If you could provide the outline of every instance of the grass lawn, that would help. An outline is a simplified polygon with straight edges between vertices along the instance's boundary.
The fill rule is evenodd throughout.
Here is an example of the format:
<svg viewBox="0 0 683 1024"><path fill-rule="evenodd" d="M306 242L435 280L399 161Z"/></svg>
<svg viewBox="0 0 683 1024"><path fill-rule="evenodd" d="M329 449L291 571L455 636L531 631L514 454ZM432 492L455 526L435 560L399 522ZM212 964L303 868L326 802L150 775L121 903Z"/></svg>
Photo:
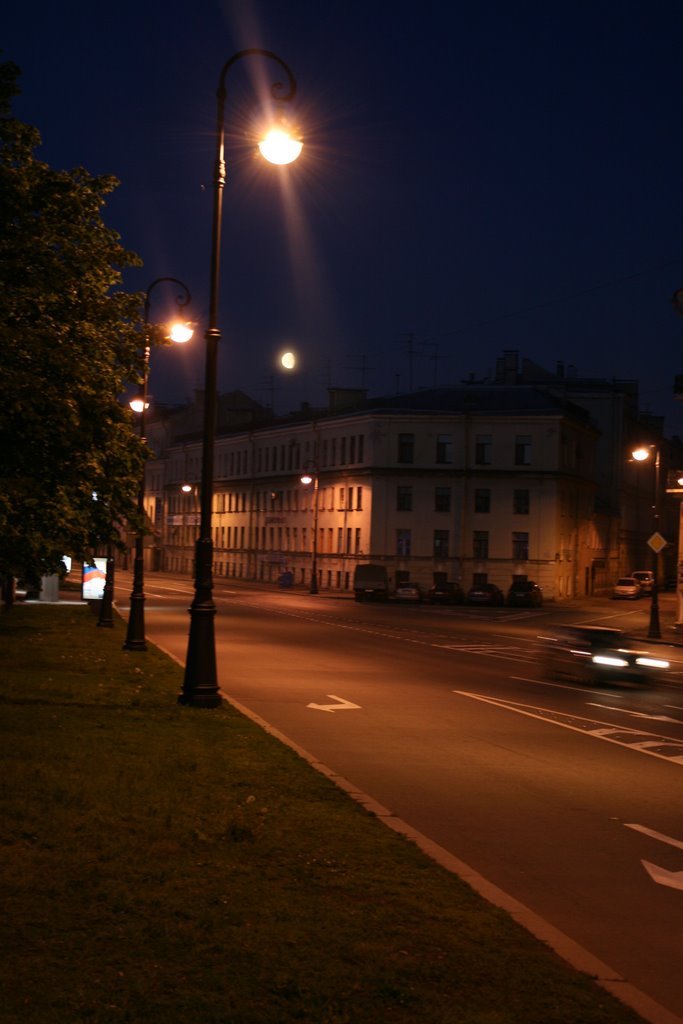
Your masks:
<svg viewBox="0 0 683 1024"><path fill-rule="evenodd" d="M290 1024L606 1024L632 1024L640 1018L429 859L414 844L392 832L286 747L228 706L200 711L177 705L183 670L151 646L147 652L124 652L125 625L116 617L114 629L100 629L88 606L26 604L0 614L0 695L2 740L0 864L2 891L0 1024Z"/></svg>

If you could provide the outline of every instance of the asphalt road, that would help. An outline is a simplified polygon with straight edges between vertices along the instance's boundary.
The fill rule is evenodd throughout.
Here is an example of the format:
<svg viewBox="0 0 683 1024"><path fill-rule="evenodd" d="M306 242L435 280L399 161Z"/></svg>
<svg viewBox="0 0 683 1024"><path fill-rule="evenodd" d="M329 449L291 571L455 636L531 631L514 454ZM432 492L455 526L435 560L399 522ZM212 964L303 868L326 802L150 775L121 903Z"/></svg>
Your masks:
<svg viewBox="0 0 683 1024"><path fill-rule="evenodd" d="M671 648L673 663L666 682L654 688L592 688L555 682L544 675L539 637L557 620L622 625L644 632L648 605L627 606L606 601L537 610L443 608L363 604L294 592L266 590L221 582L216 584L216 643L220 687L229 696L575 940L665 1007L683 1017L683 978L679 969L683 922L683 649ZM184 662L192 584L187 578L153 575L146 580L147 636ZM117 605L126 615L129 578L118 578ZM663 625L672 617L663 601Z"/></svg>

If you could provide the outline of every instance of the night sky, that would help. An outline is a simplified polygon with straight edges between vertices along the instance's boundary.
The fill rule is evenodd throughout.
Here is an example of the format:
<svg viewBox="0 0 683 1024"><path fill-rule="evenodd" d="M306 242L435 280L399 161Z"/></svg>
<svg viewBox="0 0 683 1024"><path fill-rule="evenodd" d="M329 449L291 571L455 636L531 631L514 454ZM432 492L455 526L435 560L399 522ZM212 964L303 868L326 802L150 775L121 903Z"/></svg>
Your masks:
<svg viewBox="0 0 683 1024"><path fill-rule="evenodd" d="M683 435L683 404L672 400L673 377L683 371L683 319L671 310L672 293L683 286L683 21L680 4L655 0L560 3L375 2L371 0L123 2L112 5L73 3L47 5L17 4L3 14L2 52L23 69L15 115L39 128L44 142L37 155L57 169L84 166L93 174L113 174L122 181L103 215L145 266L126 274L125 287L143 292L155 277L176 276L189 286L200 334L207 318L217 80L224 63L237 51L250 46L273 50L292 68L299 90L293 111L306 143L298 163L274 169L254 156L252 119L264 86L282 77L275 63L246 58L229 72L226 114L228 177L224 201L220 318L220 390L238 387L284 414L304 400L324 405L328 386L363 387L378 395L485 377L508 348L552 370L560 360L581 375L640 380L642 409L666 415L668 432ZM203 385L204 355L202 337L185 349L152 353L150 391L160 402L182 401ZM155 289L151 319L165 319L175 292ZM275 361L285 347L300 354L299 369L286 377Z"/></svg>

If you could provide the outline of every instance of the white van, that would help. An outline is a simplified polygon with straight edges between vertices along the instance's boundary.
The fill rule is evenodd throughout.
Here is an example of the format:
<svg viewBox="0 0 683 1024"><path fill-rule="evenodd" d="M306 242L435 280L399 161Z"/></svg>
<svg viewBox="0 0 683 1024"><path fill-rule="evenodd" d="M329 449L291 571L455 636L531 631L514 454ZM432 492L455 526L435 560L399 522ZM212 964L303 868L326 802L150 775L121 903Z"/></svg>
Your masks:
<svg viewBox="0 0 683 1024"><path fill-rule="evenodd" d="M644 594L651 594L653 589L655 577L652 571L639 570L634 572L630 575L639 581Z"/></svg>

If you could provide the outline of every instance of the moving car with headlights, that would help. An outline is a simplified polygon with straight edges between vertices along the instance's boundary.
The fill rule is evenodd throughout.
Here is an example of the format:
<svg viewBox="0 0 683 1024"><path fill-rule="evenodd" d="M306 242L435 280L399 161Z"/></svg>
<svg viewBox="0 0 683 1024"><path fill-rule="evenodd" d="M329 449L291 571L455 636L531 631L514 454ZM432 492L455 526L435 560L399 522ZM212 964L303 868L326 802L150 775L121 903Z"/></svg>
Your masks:
<svg viewBox="0 0 683 1024"><path fill-rule="evenodd" d="M543 602L543 593L541 587L537 585L534 581L526 580L517 580L512 583L508 591L506 601L508 606L540 607Z"/></svg>
<svg viewBox="0 0 683 1024"><path fill-rule="evenodd" d="M643 589L638 580L634 577L622 577L617 580L613 588L612 599L639 599L643 594Z"/></svg>
<svg viewBox="0 0 683 1024"><path fill-rule="evenodd" d="M490 583L485 583L472 586L468 591L466 597L466 605L500 606L504 606L504 597L503 593L497 585Z"/></svg>
<svg viewBox="0 0 683 1024"><path fill-rule="evenodd" d="M538 638L544 642L545 668L550 677L565 678L591 685L634 683L641 685L649 684L664 674L669 667L668 660L641 648L618 629L589 626L559 627L552 635Z"/></svg>
<svg viewBox="0 0 683 1024"><path fill-rule="evenodd" d="M465 594L459 584L451 582L434 583L429 589L427 594L427 598L430 603L455 604L463 604L465 599Z"/></svg>

